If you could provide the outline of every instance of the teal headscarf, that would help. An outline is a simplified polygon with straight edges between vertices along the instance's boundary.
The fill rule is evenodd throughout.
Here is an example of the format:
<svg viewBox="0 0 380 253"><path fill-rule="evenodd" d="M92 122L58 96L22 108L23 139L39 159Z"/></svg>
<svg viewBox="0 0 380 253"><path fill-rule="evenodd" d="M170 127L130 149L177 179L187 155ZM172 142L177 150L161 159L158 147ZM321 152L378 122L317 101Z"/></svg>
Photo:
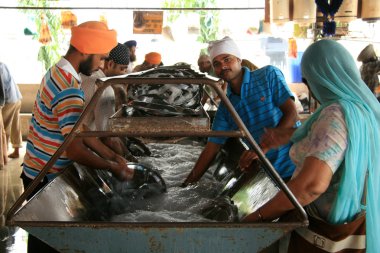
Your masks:
<svg viewBox="0 0 380 253"><path fill-rule="evenodd" d="M355 215L362 210L361 199L364 187L366 174L368 175L366 202L366 220L367 252L376 252L380 247L380 241L378 237L380 233L380 214L379 210L380 200L380 137L379 133L380 119L380 104L361 78L360 73L351 54L341 45L337 42L332 40L321 40L309 46L303 55L301 65L303 78L307 80L311 92L321 105L318 109L293 135L292 141L297 142L307 135L313 123L325 107L333 103L340 103L344 113L348 136L348 143L344 160L340 168L343 172L336 199L328 217L329 223L338 224L353 220Z"/></svg>

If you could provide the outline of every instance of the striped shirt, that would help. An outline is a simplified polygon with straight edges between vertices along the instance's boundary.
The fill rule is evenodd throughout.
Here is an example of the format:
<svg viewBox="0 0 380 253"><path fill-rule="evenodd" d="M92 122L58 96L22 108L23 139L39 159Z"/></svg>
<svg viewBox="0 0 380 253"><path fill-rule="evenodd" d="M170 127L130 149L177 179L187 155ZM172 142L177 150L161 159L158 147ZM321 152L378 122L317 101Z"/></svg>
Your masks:
<svg viewBox="0 0 380 253"><path fill-rule="evenodd" d="M63 142L65 135L69 134L82 113L84 102L84 94L80 87L81 79L68 61L63 58L59 62L48 71L44 77L40 86L34 106L27 141L26 154L24 158L23 168L24 172L28 177L32 178L36 177L39 172L50 159L55 152ZM67 157L65 151L61 156L49 170L47 176L49 180L53 179L61 170L72 163Z"/></svg>
<svg viewBox="0 0 380 253"><path fill-rule="evenodd" d="M293 96L285 81L283 74L279 69L273 66L267 66L260 69L250 72L247 68L243 67L243 80L241 88L241 96L234 94L229 85L227 89L227 96L249 131L257 143L260 143L260 138L264 132L264 128L275 128L279 123L283 115L279 107L288 99ZM291 144L283 145L277 149L273 149L267 152L266 156L282 178L290 177L293 173L295 167L289 157L289 151ZM221 103L216 114L212 127L213 131L225 131L238 130L238 127L224 104ZM208 141L219 144L224 144L228 137L210 137Z"/></svg>

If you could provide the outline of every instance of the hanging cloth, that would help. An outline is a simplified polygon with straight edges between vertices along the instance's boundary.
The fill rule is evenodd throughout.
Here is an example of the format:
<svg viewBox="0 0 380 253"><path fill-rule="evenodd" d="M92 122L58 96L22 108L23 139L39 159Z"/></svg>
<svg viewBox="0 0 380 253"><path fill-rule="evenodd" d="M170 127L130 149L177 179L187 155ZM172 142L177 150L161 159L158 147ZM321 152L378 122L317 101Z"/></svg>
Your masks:
<svg viewBox="0 0 380 253"><path fill-rule="evenodd" d="M336 24L334 20L334 16L335 14L339 9L343 1L344 0L315 0L316 3L319 9L323 14L325 20L323 23L323 36L331 36L335 35L336 28Z"/></svg>
<svg viewBox="0 0 380 253"><path fill-rule="evenodd" d="M289 38L288 43L288 57L293 58L297 58L297 44L295 39L293 38Z"/></svg>
<svg viewBox="0 0 380 253"><path fill-rule="evenodd" d="M39 42L45 45L51 42L52 41L50 31L48 25L43 16L41 16L41 24L40 31Z"/></svg>

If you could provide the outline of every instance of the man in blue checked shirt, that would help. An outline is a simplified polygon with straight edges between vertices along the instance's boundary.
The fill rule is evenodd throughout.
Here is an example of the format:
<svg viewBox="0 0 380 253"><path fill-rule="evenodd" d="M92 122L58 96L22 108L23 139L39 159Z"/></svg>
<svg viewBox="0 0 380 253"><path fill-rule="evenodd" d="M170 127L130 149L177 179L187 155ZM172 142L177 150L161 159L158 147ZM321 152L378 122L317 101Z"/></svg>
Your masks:
<svg viewBox="0 0 380 253"><path fill-rule="evenodd" d="M298 116L292 94L285 81L283 74L278 68L269 65L257 70L251 72L248 68L242 67L240 51L235 42L229 37L226 37L221 40L210 42L208 49L216 75L224 80L228 83L227 96L237 112L257 143L259 143L266 156L283 179L287 181L292 175L295 167L289 157L289 151L291 143L268 150L266 143L273 141L270 134L266 134L266 129L277 128L291 128L299 125ZM184 182L183 186L197 182L207 170L213 160L228 137L210 137L206 145L194 167ZM239 130L225 105L221 103L218 109L212 126L212 130L217 131L224 131ZM250 166L252 162L257 156L254 151L244 151L240 159L239 163L241 170L247 170Z"/></svg>

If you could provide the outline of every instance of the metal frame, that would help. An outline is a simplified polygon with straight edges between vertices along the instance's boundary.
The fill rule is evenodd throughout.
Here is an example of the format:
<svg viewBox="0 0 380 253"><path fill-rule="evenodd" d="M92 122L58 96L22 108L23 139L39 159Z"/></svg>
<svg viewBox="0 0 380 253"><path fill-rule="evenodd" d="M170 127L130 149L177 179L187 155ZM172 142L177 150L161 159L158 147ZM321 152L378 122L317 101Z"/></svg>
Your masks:
<svg viewBox="0 0 380 253"><path fill-rule="evenodd" d="M79 226L78 223L54 222L23 222L21 221L17 222L13 220L15 214L19 210L29 194L35 189L37 185L45 176L47 172L72 141L75 137L95 136L93 137L108 136L144 136L156 137L181 136L185 137L200 136L204 137L209 136L242 137L247 139L262 162L266 171L272 178L293 204L300 215L300 222L275 224L271 223L247 224L238 223L234 224L211 224L216 227L225 226L232 227L236 226L253 227L260 227L265 224L265 227L274 228L280 226L289 228L289 232L296 227L308 225L308 219L305 211L273 167L251 135L243 122L221 88L222 80L217 80L205 75L200 75L196 78L148 78L132 76L127 76L123 78L98 79L96 82L99 87L91 100L85 108L82 114L70 133L67 136L64 141L31 184L21 195L10 209L7 215L7 224L20 226L55 227L101 227L106 225L98 222L81 222ZM149 84L153 85L162 84L202 84L211 86L216 92L231 114L240 131L209 131L200 133L195 131L187 132L178 132L174 134L169 131L165 131L146 133L128 131L128 133L124 132L102 131L104 132L94 131L81 131L80 128L89 112L93 110L98 100L106 88L113 84L136 85ZM205 225L196 223L186 224L186 226L197 227L210 226L210 224ZM180 227L184 224L177 224L173 225L169 224L168 226ZM133 226L144 227L145 225L134 223ZM113 226L118 227L118 224L110 224ZM123 226L131 226L123 223ZM109 222L106 226L110 226Z"/></svg>

